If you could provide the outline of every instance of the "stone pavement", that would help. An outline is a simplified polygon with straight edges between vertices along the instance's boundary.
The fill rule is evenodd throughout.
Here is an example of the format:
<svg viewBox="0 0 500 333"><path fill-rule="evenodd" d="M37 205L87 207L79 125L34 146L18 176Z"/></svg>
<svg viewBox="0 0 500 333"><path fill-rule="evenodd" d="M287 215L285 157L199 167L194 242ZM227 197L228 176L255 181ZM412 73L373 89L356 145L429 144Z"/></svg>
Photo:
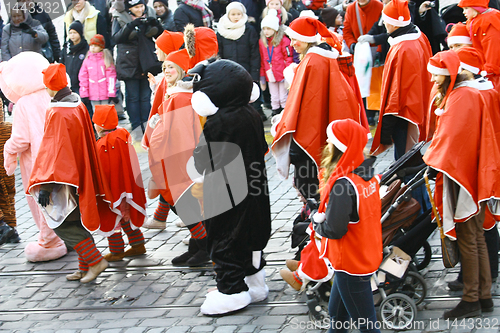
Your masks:
<svg viewBox="0 0 500 333"><path fill-rule="evenodd" d="M37 232L23 194L19 168L16 170L18 230L22 239L21 244L7 244L0 247L0 332L142 332L319 332L308 319L308 310L305 304L306 297L289 287L279 276L279 269L284 268L284 260L293 257L294 252L290 247L290 235L293 219L302 207L291 184L291 179L283 181L276 174L274 160L269 154L266 159L272 208L272 236L264 252L268 261L266 271L270 294L266 301L253 305L233 315L219 318L206 317L200 314L199 308L208 289L215 286L214 274L210 267L192 269L184 267L172 267L170 260L188 248L180 241L188 235L187 229L179 229L172 223L178 218L173 214L169 214L167 228L163 231L143 229L148 254L114 263L93 282L86 285L65 280L65 274L77 269L77 257L74 251L59 260L43 263L28 263L22 251L28 242L36 241ZM448 323L439 320L444 310L453 307L459 299L457 295L446 290L446 283L456 278L458 269L444 269L440 260L437 256L423 272L428 286L428 298L419 306L414 332L424 331L429 332L473 332L480 325L489 327L478 332L498 332L500 317L500 308L473 323L469 322ZM378 159L376 167L379 173L390 164L393 154L391 149ZM149 179L147 153L140 151L139 157L145 183ZM96 246L104 253L108 252L107 240L95 234ZM434 254L439 254L439 239L434 235L430 241ZM158 200L148 200L147 213L153 214ZM128 126L126 120L121 126Z"/></svg>

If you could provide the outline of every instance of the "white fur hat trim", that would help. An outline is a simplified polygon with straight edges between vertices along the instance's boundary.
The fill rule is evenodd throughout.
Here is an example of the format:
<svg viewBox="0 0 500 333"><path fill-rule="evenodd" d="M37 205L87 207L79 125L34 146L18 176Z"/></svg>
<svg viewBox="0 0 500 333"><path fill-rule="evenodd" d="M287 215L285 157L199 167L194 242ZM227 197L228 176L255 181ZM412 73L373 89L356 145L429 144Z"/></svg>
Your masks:
<svg viewBox="0 0 500 333"><path fill-rule="evenodd" d="M325 221L326 217L325 213L320 213L316 212L313 217L314 222L319 223L321 223Z"/></svg>
<svg viewBox="0 0 500 333"><path fill-rule="evenodd" d="M258 85L254 82L253 81L252 93L251 91L250 101L248 102L252 103L256 101L259 98L260 94L260 90ZM194 109L194 106L193 107Z"/></svg>
<svg viewBox="0 0 500 333"><path fill-rule="evenodd" d="M444 112L445 111L441 108L437 108L434 112L437 116L441 116Z"/></svg>
<svg viewBox="0 0 500 333"><path fill-rule="evenodd" d="M213 115L217 112L219 108L213 104L213 103L207 95L201 91L197 91L192 95L191 104L195 112L201 116L205 117Z"/></svg>

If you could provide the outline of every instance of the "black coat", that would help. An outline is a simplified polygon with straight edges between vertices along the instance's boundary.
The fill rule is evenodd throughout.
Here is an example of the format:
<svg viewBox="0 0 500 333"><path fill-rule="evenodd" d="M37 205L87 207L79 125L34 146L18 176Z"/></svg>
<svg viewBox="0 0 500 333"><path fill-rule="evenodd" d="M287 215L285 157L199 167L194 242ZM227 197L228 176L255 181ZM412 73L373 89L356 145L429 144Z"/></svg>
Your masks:
<svg viewBox="0 0 500 333"><path fill-rule="evenodd" d="M150 11L148 6L148 11L147 18L154 18L154 20L147 21L139 18L133 21L127 12L119 13L114 17L112 29L112 40L117 46L116 66L117 78L120 80L147 78L147 73L150 72L154 75L158 74L161 70L161 63L156 59L154 43L152 39L157 37L162 33L163 29L159 21L155 19L155 14ZM154 26L158 28L158 32L152 37L147 37L144 35Z"/></svg>
<svg viewBox="0 0 500 333"><path fill-rule="evenodd" d="M239 39L235 40L226 39L217 32L217 36L219 51L219 56L223 59L231 60L243 66L250 74L255 82L260 80L260 64L259 37L253 27L248 23L246 23L244 34Z"/></svg>
<svg viewBox="0 0 500 333"><path fill-rule="evenodd" d="M175 11L173 16L175 25L175 31L184 32L184 28L188 23L192 23L196 27L203 27L204 25L201 11L198 10L186 4L182 3Z"/></svg>
<svg viewBox="0 0 500 333"><path fill-rule="evenodd" d="M61 63L65 64L67 72L70 78L71 82L71 90L79 95L79 80L78 75L83 62L87 53L89 49L89 46L86 40L83 37L79 44L75 45L70 41L66 42L65 46L63 48L61 58Z"/></svg>
<svg viewBox="0 0 500 333"><path fill-rule="evenodd" d="M164 14L160 17L158 17L160 20L162 24L164 30L172 31L176 31L175 25L173 12L169 9L167 7L165 14Z"/></svg>
<svg viewBox="0 0 500 333"><path fill-rule="evenodd" d="M388 52L390 47L388 40L389 35L388 35L387 31L383 23L380 19L375 22L370 30L367 34L374 37L375 41L374 45L381 45L381 51L376 53L376 59L373 60L378 62L380 64L384 64Z"/></svg>
<svg viewBox="0 0 500 333"><path fill-rule="evenodd" d="M56 60L60 59L61 53L61 47L55 27L48 13L45 12L43 8L40 4L36 4L34 9L31 14L33 18L39 21L47 32L49 36L49 43L52 49L54 59ZM41 46L45 48L45 45Z"/></svg>

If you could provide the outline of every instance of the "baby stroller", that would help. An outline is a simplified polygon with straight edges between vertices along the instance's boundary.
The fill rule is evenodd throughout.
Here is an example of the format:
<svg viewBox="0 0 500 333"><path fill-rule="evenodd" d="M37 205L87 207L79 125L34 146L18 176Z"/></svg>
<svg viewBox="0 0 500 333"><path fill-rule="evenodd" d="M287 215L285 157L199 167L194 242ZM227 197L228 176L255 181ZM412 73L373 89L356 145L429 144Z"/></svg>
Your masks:
<svg viewBox="0 0 500 333"><path fill-rule="evenodd" d="M422 161L419 152L423 145L423 143L417 145L400 159L391 165L382 176L381 185L389 185L380 191L385 193L382 198L382 224L384 251L384 259L377 272L372 278L372 286L375 304L378 308L378 316L385 326L394 329L403 329L408 328L416 317L417 310L416 305L420 304L425 298L427 293L427 287L424 279L418 272L417 266L422 269L430 262L431 252L427 239L436 227L431 222L430 208L419 216L420 204L411 195L414 189L420 187L424 183L423 176L426 166ZM329 322L327 309L331 286L331 280L329 283L313 282L308 283L305 287L310 320L319 328L327 328ZM409 174L416 174L406 185L402 186L401 179ZM422 247L424 251L424 258L417 258L417 254Z"/></svg>

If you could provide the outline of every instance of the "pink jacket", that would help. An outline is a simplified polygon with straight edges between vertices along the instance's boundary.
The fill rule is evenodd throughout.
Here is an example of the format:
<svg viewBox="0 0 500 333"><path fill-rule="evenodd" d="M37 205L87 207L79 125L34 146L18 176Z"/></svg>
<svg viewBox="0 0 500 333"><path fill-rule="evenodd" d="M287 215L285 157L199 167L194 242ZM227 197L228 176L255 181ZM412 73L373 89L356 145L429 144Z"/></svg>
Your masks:
<svg viewBox="0 0 500 333"><path fill-rule="evenodd" d="M115 85L116 81L116 71L113 65L106 69L104 61L104 56L102 52L97 53L93 53L89 52L81 67L79 74L80 88L79 92L82 99L87 97L91 100L95 101L100 100L106 100L110 97L115 97L116 95Z"/></svg>
<svg viewBox="0 0 500 333"><path fill-rule="evenodd" d="M293 62L292 50L290 46L290 39L284 35L281 41L273 50L271 43L268 48L265 46L261 39L259 39L259 46L261 58L261 64L260 77L265 76L267 81L269 81L265 72L271 68L269 64L269 56L272 51L272 71L275 78L277 82L284 80L283 72L285 68Z"/></svg>

